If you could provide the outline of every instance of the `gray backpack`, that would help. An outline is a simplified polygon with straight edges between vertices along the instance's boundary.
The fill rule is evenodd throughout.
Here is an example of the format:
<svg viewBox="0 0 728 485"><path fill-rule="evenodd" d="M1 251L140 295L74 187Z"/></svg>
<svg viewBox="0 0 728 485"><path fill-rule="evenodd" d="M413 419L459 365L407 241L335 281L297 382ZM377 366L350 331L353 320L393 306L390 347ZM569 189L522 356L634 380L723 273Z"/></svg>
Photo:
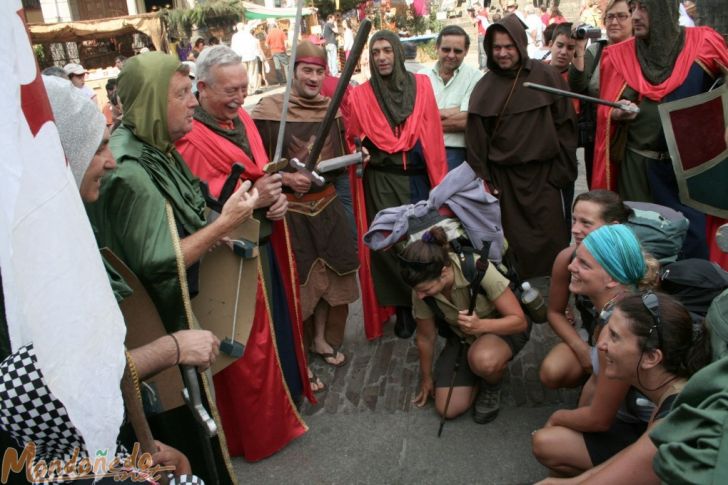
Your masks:
<svg viewBox="0 0 728 485"><path fill-rule="evenodd" d="M633 230L640 241L644 249L657 259L662 266L677 260L688 230L689 220L681 213L665 206L649 203L627 201L626 205L633 209L633 214L625 224Z"/></svg>

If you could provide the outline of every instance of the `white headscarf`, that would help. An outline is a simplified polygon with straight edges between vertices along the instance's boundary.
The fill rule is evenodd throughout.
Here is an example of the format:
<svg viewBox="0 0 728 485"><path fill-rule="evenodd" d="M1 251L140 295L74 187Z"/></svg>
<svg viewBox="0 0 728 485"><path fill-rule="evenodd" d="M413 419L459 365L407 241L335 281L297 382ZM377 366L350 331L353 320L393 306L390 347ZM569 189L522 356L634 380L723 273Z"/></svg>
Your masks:
<svg viewBox="0 0 728 485"><path fill-rule="evenodd" d="M42 75L43 80L52 109L64 153L79 188L84 175L101 143L106 123L104 116L93 102L85 97L67 80L58 77Z"/></svg>

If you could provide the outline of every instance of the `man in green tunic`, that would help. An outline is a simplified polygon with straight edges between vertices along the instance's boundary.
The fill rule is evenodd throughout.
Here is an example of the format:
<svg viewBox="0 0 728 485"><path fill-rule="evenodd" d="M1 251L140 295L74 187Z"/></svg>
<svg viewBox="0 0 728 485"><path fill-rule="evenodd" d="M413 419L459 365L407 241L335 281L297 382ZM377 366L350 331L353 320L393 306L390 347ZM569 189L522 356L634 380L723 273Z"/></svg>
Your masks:
<svg viewBox="0 0 728 485"><path fill-rule="evenodd" d="M219 218L207 225L204 216L205 203L196 178L191 174L172 144L191 129L193 111L197 104L187 72L188 68L173 57L157 53L149 53L129 59L118 79L118 95L124 107L124 120L108 142L119 168L103 180L99 202L88 206L89 214L98 232L99 242L119 256L140 279L150 294L168 331L172 332L190 326L192 317L189 299L197 290L196 263L207 250L251 215L246 185L236 192L225 205Z"/></svg>
<svg viewBox="0 0 728 485"><path fill-rule="evenodd" d="M171 56L155 52L133 57L128 61L118 79L118 95L124 107L124 120L108 142L119 168L103 179L98 201L87 208L101 246L109 247L139 278L149 293L169 333L197 326L189 298L197 292L197 262L206 251L251 215L256 194L247 194L249 184L244 184L226 202L219 218L207 225L204 214L205 204L197 179L191 174L172 144L191 129L192 115L197 102L192 92L188 68ZM228 480L234 476L226 449L224 436L218 423L219 439L213 440L213 448L217 453L217 468L221 478L226 471ZM193 459L195 439L181 443L172 442ZM202 385L207 403L211 402L207 380L203 378ZM208 405L212 414L216 418L219 414L213 405Z"/></svg>

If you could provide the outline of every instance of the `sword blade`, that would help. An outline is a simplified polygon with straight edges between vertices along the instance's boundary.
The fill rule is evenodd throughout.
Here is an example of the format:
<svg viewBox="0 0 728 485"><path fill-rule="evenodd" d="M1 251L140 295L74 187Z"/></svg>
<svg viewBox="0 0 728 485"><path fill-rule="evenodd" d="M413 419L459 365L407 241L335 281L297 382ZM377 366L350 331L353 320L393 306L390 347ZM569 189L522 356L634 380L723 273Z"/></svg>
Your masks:
<svg viewBox="0 0 728 485"><path fill-rule="evenodd" d="M302 19L302 12L304 0L298 0L294 28L293 44L291 47L291 54L289 57L289 63L287 69L287 76L286 89L284 96L278 135L274 157L271 163L276 163L281 159L289 101L292 88L292 81L294 73L294 68L296 57L296 49L300 33L300 27Z"/></svg>
<svg viewBox="0 0 728 485"><path fill-rule="evenodd" d="M314 171L320 155L330 131L331 127L335 120L338 110L362 52L365 46L372 27L371 21L366 19L361 22L351 50L326 113L324 119L318 127L315 139L308 156L306 166L309 171Z"/></svg>
<svg viewBox="0 0 728 485"><path fill-rule="evenodd" d="M551 94L568 97L579 99L585 101L608 106L631 112L638 113L640 112L639 108L632 106L610 101L603 99L563 90L556 88L535 83L528 82L524 82L522 86L529 88L547 92Z"/></svg>
<svg viewBox="0 0 728 485"><path fill-rule="evenodd" d="M353 154L345 155L322 161L316 166L316 171L320 173L326 173L350 166L362 163L362 152L357 152Z"/></svg>

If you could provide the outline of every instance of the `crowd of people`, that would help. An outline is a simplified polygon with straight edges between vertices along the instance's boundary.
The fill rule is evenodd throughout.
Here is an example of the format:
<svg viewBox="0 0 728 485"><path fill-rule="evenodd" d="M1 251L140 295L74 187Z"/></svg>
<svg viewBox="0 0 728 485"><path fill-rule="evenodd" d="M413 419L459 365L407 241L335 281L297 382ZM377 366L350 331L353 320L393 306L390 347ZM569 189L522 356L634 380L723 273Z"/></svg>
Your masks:
<svg viewBox="0 0 728 485"><path fill-rule="evenodd" d="M522 14L514 1L501 13L476 6L477 40L455 25L443 28L436 37L437 63L415 74L406 69L404 46L397 34L382 29L369 37L370 80L349 87L327 133L318 132L330 110L339 66L336 18L326 18L321 42L295 41L273 21L259 40L250 24L240 24L230 44L177 48L177 56L152 51L119 61L120 75L107 87L110 105L104 118L83 86L84 68L75 63L43 77L62 143L100 247L110 249L142 282L168 334L126 354L141 379L177 365L198 367L204 405L221 428L211 448L215 461L195 470L194 448L171 435L158 462L178 466L176 481L185 481L191 471L205 478L231 474L230 455L257 461L276 453L308 429L298 409L328 387L307 364L313 356L336 368L351 360L341 349L350 305L361 297L367 338L379 338L393 316L395 335L407 339L416 332L421 377L414 403L421 408L434 396L436 413L449 420L472 410L474 422L484 424L498 416L504 371L529 340L531 323L513 283L550 275L547 321L560 340L540 366L540 380L550 389L582 387L577 408L558 410L533 436L533 454L553 475L543 483L641 480L654 483L689 466L699 469L717 464L692 462L669 447L680 431L693 374L714 368L716 341L724 337L707 329L727 318L718 308L699 326L678 299L659 292L659 264L627 224L633 210L622 201L652 202L680 212L689 219L689 230L677 258L713 259L726 265L715 244L716 230L725 221L683 204L657 111L661 103L701 93L728 70L728 50L722 38L710 27L680 27L679 1L610 0L601 16L588 1L577 23L566 22L555 5L541 16L529 5ZM512 273L504 275L497 264L486 264L475 282L447 231L435 226L401 250L373 251L361 240L380 211L425 201L446 177L465 168L478 177L480 189L497 198ZM251 330L242 355L213 375L206 371L219 357L220 341L192 311L192 302L205 284L199 273L209 251L232 243L230 234L252 220L257 228L255 279ZM258 92L266 59L261 42L268 47L278 83L285 82L289 48L296 52L290 93L263 97L249 114L243 107L246 95ZM523 86L525 82L596 96L640 111L588 104ZM311 172L319 163L360 150L363 165L327 172L322 183ZM0 426L21 446L40 437L17 432L21 418L3 411ZM577 147L584 147L589 191L575 197ZM6 353L1 372L24 365L33 344ZM606 39L590 41L576 30L586 21L606 30ZM110 282L120 303L132 292L110 267ZM478 42L479 69L463 63L473 40ZM354 31L345 23L344 50L351 47ZM304 170L278 163L281 158L301 160ZM317 136L325 137L322 150L309 160ZM228 181L234 163L243 166L239 180ZM0 396L12 393L13 382L4 381ZM446 338L444 349L436 356L438 334ZM65 456L69 449L48 448Z"/></svg>

